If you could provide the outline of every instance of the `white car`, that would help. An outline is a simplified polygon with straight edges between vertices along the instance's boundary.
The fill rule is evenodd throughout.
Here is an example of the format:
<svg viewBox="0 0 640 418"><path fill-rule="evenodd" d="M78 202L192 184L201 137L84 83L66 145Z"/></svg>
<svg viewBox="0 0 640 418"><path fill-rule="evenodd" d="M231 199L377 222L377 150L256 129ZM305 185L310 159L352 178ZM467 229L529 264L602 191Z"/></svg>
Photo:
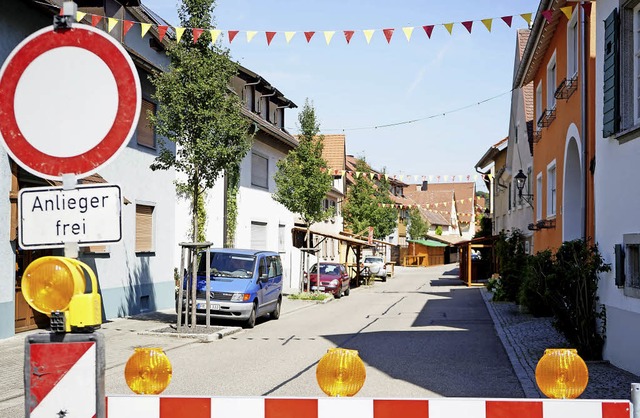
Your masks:
<svg viewBox="0 0 640 418"><path fill-rule="evenodd" d="M372 276L381 278L384 283L387 277L387 273L384 258L377 256L366 256L364 260L364 266L368 268L368 273Z"/></svg>

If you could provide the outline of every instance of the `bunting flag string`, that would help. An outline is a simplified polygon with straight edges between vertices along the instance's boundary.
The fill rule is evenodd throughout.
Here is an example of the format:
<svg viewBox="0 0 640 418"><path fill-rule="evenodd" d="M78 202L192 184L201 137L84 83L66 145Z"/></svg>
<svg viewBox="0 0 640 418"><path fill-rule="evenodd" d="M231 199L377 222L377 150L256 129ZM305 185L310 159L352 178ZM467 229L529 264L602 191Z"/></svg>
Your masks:
<svg viewBox="0 0 640 418"><path fill-rule="evenodd" d="M379 204L380 207L384 207L398 209L404 209L421 208L429 210L429 212L436 213L443 215L450 215L452 211L439 210L435 210L432 208L426 207L429 205L419 204L412 204L408 205L396 204ZM471 213L465 212L456 212L457 217L471 217L475 215Z"/></svg>
<svg viewBox="0 0 640 418"><path fill-rule="evenodd" d="M386 173L364 172L348 170L330 170L331 175L344 177L346 174L350 174L357 178L361 176L367 176L372 180L377 179L381 181L383 177L386 180L395 180L402 181L405 179L409 182L414 181L417 183L425 181L432 181L437 180L438 183L451 181L452 182L474 182L478 180L479 176L478 174L470 175L428 175L396 174L391 175Z"/></svg>
<svg viewBox="0 0 640 418"><path fill-rule="evenodd" d="M134 25L140 25L143 38L152 26L157 28L159 40L164 38L168 29L172 28L177 42L179 42L186 30L192 33L192 39L195 43L206 29L164 25L156 25L128 20L123 20L111 17L105 17L84 12L77 12L76 18L78 22L87 18L92 26L96 27L105 19L107 28L108 33L121 24L123 34L127 34ZM533 13L522 13L507 16L434 24L421 26L429 40L431 38L435 28L441 26L452 36L455 25L462 25L470 35L476 22L481 22L488 32L492 32L494 20L500 20L511 29L514 17L522 18L531 27ZM278 34L284 34L285 41L288 45L298 32L292 31L222 30L215 29L209 30L215 43L221 34L227 34L228 42L232 43L240 32L245 32L247 44L252 42L258 33L264 33L267 46L271 45ZM384 28L385 29L345 30L341 31L347 44L351 44L354 34L361 32L364 36L366 43L370 44L375 34L380 31L386 41L390 45L396 28ZM318 32L323 33L326 44L330 45L336 32L335 30L303 32L306 43L310 43L314 35ZM403 32L408 43L413 39L414 26L400 27ZM574 6L569 5L559 9L567 18L571 18ZM547 22L551 22L554 12L551 8L540 12ZM587 13L590 9L591 4L587 2L581 4Z"/></svg>

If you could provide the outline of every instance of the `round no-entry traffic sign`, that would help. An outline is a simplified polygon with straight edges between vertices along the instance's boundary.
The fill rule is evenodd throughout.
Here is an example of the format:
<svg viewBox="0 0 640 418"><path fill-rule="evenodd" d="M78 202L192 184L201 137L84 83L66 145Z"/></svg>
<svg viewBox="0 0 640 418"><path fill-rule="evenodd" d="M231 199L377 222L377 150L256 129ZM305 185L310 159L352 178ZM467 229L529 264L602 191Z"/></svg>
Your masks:
<svg viewBox="0 0 640 418"><path fill-rule="evenodd" d="M122 46L109 35L90 26L74 24L71 29L55 31L49 26L30 35L11 52L0 70L0 139L11 157L26 170L38 176L50 179L61 179L64 174L74 174L80 177L91 174L110 161L124 148L136 129L140 112L141 98L140 82L133 62Z"/></svg>

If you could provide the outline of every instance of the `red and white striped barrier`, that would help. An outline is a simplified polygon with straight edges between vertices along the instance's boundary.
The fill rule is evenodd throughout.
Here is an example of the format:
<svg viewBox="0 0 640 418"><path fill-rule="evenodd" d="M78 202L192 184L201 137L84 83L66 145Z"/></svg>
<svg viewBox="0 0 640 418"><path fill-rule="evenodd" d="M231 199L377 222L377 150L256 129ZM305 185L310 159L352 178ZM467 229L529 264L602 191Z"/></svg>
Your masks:
<svg viewBox="0 0 640 418"><path fill-rule="evenodd" d="M136 396L107 396L107 418L114 418L315 418L631 418L631 405L630 401L606 400L495 399L455 398L416 399L322 398L241 398Z"/></svg>

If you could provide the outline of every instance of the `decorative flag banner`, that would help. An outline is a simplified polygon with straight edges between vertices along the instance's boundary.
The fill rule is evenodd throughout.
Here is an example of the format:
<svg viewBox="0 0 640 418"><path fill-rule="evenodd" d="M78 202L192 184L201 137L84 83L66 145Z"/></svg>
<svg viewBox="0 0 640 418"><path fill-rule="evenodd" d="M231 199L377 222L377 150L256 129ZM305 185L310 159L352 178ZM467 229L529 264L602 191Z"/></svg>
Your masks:
<svg viewBox="0 0 640 418"><path fill-rule="evenodd" d="M408 42L410 42L411 37L414 29L414 27L403 27L402 29Z"/></svg>
<svg viewBox="0 0 640 418"><path fill-rule="evenodd" d="M266 40L267 41L267 45L271 45L270 44L274 37L276 33L277 32L265 32Z"/></svg>
<svg viewBox="0 0 640 418"><path fill-rule="evenodd" d="M363 32L365 36L367 43L368 44L369 44L373 35L375 31L370 29L368 30L364 30Z"/></svg>
<svg viewBox="0 0 640 418"><path fill-rule="evenodd" d="M202 34L203 33L203 29L193 29L193 42L194 44L198 42L198 40Z"/></svg>
<svg viewBox="0 0 640 418"><path fill-rule="evenodd" d="M329 45L333 36L334 36L335 32L336 31L324 31L324 34L327 45Z"/></svg>
<svg viewBox="0 0 640 418"><path fill-rule="evenodd" d="M170 26L124 20L81 12L77 12L75 20L80 21L89 16L91 25L96 27L103 19L107 20L106 31L111 32L121 21L123 25L123 33L126 34L134 24L138 23L141 27L141 36L144 37L148 32L151 26L156 26L158 33L158 37L161 42ZM435 26L444 26L449 35L453 34L454 25L461 25L471 34L474 23L478 20L466 20L459 22L454 22L426 25L422 26L427 38L431 38ZM377 30L381 30L388 44L391 42L395 28L386 28L382 29L367 29L361 31L365 37L367 44L371 43L372 37ZM171 26L175 31L175 38L178 43L186 29L194 34L192 39L196 42L205 29L199 28L190 28ZM508 27L512 27L514 14L497 18L487 18L479 20L484 25L489 33L493 28L492 24L494 19L501 19ZM408 42L412 40L414 26L407 26L401 28ZM553 9L539 11L547 22L551 22L553 17ZM345 40L349 45L354 34L360 31L350 30L343 30ZM573 6L565 6L560 9L566 18L570 20L573 10ZM279 31L264 31L268 46L272 41ZM523 13L518 15L531 27L533 13ZM323 31L325 42L329 45L336 31ZM247 42L251 42L259 31L245 30ZM229 37L229 43L232 43L237 34L242 31L236 30L227 30ZM296 33L296 31L285 31L284 34L288 45ZM214 43L219 37L223 30L210 29ZM304 31L305 38L308 44L316 32L312 31ZM591 10L591 2L580 3L587 15Z"/></svg>
<svg viewBox="0 0 640 418"><path fill-rule="evenodd" d="M484 26L487 28L488 32L491 32L492 23L492 19L484 19L480 21L484 24Z"/></svg>
<svg viewBox="0 0 640 418"><path fill-rule="evenodd" d="M349 44L351 39L353 36L355 32L356 31L350 30L345 30L344 33L347 44Z"/></svg>
<svg viewBox="0 0 640 418"><path fill-rule="evenodd" d="M288 31L286 32L285 33L285 37L287 44L288 44L296 33L295 31Z"/></svg>
<svg viewBox="0 0 640 418"><path fill-rule="evenodd" d="M248 43L250 43L257 33L257 31L246 31L246 38Z"/></svg>

